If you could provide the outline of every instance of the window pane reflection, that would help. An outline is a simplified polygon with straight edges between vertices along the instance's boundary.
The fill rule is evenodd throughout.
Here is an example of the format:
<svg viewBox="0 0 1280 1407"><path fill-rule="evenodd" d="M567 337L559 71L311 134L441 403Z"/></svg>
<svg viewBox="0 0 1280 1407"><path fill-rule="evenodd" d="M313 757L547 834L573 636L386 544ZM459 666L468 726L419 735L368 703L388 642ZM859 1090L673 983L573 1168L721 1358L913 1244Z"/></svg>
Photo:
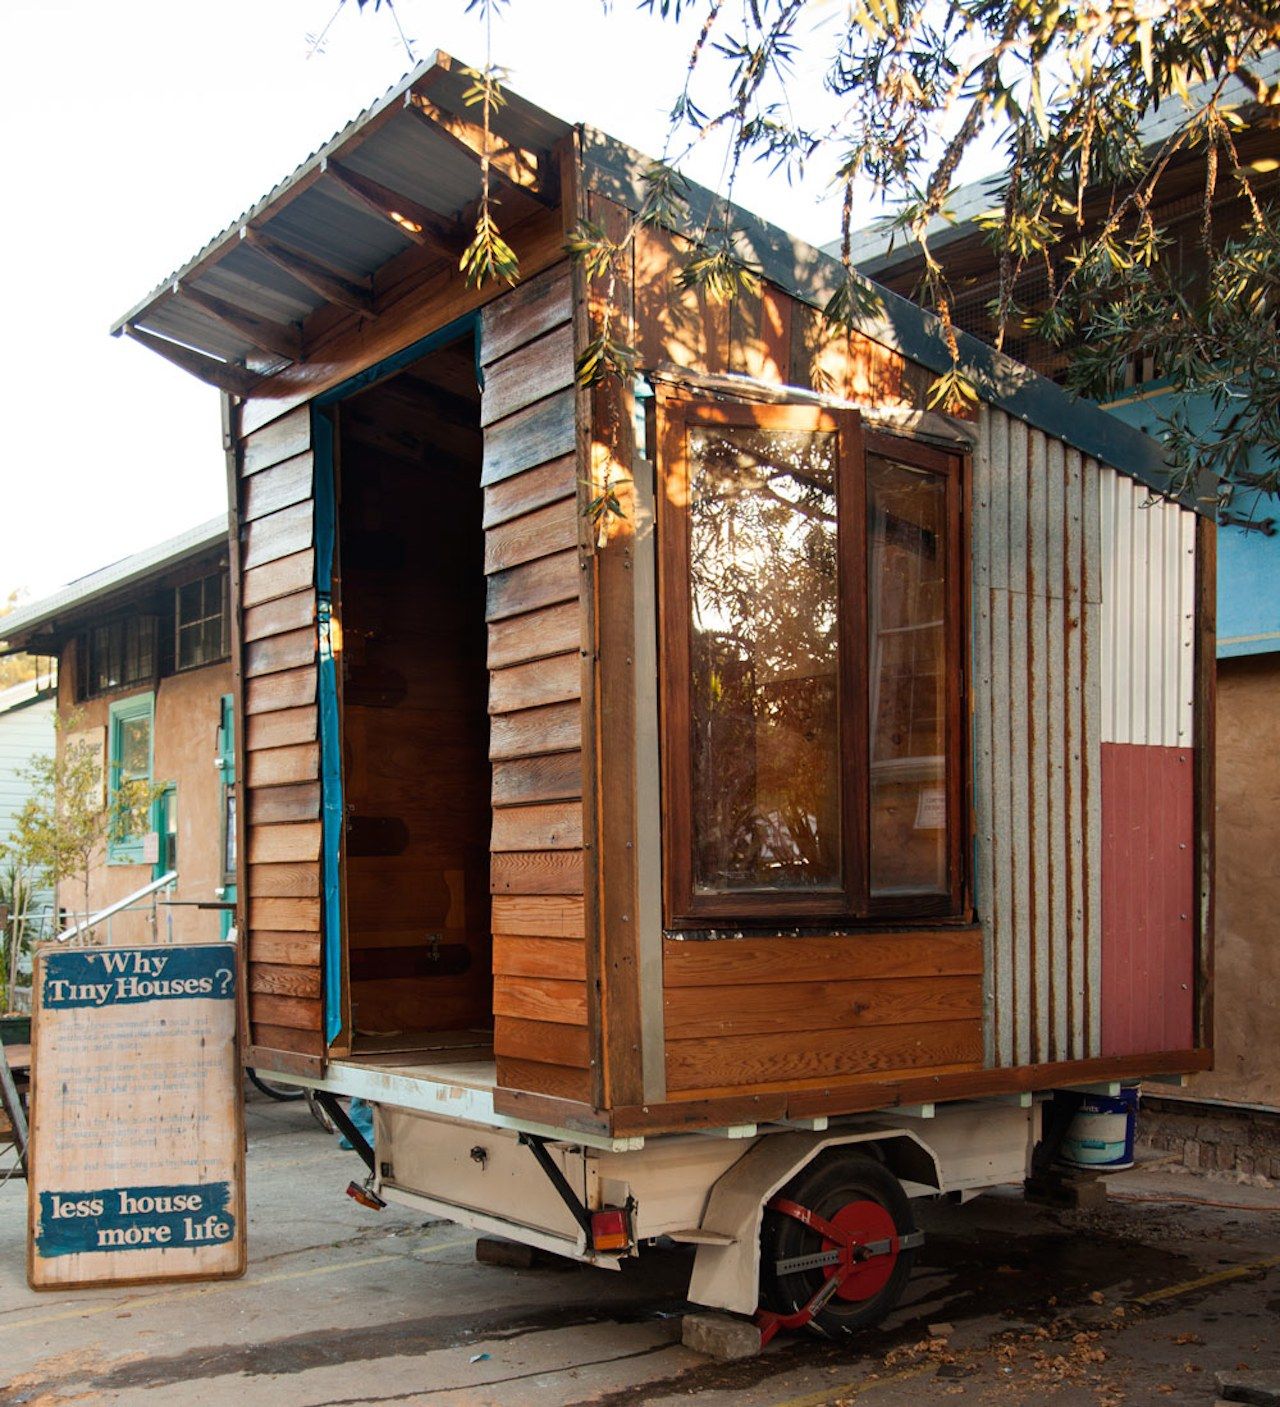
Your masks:
<svg viewBox="0 0 1280 1407"><path fill-rule="evenodd" d="M834 887L841 883L840 802L837 708L838 647L836 494L837 432L770 430L746 427L691 426L687 433L690 493L693 886L696 892Z"/></svg>
<svg viewBox="0 0 1280 1407"><path fill-rule="evenodd" d="M867 456L868 533L868 610L870 753L870 890L873 895L931 894L948 892L945 731L946 669L946 486L943 478L878 456Z"/></svg>

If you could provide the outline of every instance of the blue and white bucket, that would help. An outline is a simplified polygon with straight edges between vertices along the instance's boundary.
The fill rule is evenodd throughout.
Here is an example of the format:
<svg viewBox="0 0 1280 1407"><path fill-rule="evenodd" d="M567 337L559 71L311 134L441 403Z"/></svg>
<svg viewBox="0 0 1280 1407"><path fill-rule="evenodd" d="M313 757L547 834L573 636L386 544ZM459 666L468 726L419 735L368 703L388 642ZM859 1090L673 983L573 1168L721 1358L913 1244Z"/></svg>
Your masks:
<svg viewBox="0 0 1280 1407"><path fill-rule="evenodd" d="M1109 1171L1131 1168L1134 1163L1134 1142L1139 1090L1135 1086L1122 1088L1116 1097L1094 1094L1078 1095L1058 1094L1054 1098L1078 1101L1076 1111L1058 1154L1058 1161L1067 1166Z"/></svg>

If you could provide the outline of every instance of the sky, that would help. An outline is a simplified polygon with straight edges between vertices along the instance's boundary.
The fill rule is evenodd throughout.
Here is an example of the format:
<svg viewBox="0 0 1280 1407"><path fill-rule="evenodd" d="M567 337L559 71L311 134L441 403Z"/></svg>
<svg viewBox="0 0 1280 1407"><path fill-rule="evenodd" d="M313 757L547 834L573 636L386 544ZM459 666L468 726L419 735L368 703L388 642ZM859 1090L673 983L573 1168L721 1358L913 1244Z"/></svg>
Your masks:
<svg viewBox="0 0 1280 1407"><path fill-rule="evenodd" d="M5 416L0 452L0 603L16 588L31 598L216 515L226 507L218 392L128 340L109 337L107 328L412 66L390 13L318 0L5 0L0 8L0 105L8 134L6 200L0 235L9 320L0 349ZM507 68L512 89L569 121L586 121L647 152L662 150L668 109L681 84L692 32L615 0L607 15L600 0L513 0L493 31L494 60ZM840 207L822 170L795 187L754 168L744 173L736 193L742 203L817 244L837 237ZM462 0L398 0L396 12L420 59L438 47L473 65L484 62L484 29ZM696 179L718 185L722 157L704 149L684 168ZM798 72L796 93L821 103L820 72ZM842 6L814 0L815 24L830 23Z"/></svg>

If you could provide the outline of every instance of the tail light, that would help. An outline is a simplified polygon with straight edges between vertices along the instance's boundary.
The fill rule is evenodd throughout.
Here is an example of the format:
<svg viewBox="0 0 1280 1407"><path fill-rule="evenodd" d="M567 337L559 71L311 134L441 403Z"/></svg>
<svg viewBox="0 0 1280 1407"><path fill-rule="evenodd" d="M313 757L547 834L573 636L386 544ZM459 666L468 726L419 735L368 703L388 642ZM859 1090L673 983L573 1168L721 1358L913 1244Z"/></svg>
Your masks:
<svg viewBox="0 0 1280 1407"><path fill-rule="evenodd" d="M591 1213L592 1245L595 1251L615 1251L626 1250L631 1244L632 1239L629 1212L624 1208L605 1208Z"/></svg>
<svg viewBox="0 0 1280 1407"><path fill-rule="evenodd" d="M360 1205L371 1210L381 1210L386 1207L387 1203L371 1190L352 1180L346 1190L347 1195Z"/></svg>

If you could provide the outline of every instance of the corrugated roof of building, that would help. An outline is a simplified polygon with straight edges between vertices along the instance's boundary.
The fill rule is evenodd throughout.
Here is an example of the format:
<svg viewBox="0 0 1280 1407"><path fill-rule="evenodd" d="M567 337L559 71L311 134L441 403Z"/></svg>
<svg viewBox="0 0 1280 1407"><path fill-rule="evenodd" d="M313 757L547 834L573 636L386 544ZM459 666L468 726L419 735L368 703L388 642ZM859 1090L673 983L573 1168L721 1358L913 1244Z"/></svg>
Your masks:
<svg viewBox="0 0 1280 1407"><path fill-rule="evenodd" d="M224 513L180 534L74 580L47 596L0 618L0 653L37 647L40 629L84 614L87 608L123 590L164 573L185 560L199 555L227 541L230 517Z"/></svg>
<svg viewBox="0 0 1280 1407"><path fill-rule="evenodd" d="M948 215L934 217L925 229L931 249L936 252L973 234L977 219L990 212L999 212L1005 173L999 171L957 188L948 203ZM891 216L851 232L851 252L854 264L865 275L872 278L919 254L919 242L907 238L901 229L890 228ZM1147 151L1156 148L1186 124L1187 107L1171 95L1161 107L1147 114L1139 125L1139 139ZM1252 92L1238 76L1229 77L1223 91L1225 106L1246 106L1255 99ZM1255 66L1256 76L1267 85L1280 81L1280 50L1264 55ZM1189 91L1193 102L1206 97L1214 85L1207 82L1195 86ZM841 240L824 246L824 252L839 257Z"/></svg>

